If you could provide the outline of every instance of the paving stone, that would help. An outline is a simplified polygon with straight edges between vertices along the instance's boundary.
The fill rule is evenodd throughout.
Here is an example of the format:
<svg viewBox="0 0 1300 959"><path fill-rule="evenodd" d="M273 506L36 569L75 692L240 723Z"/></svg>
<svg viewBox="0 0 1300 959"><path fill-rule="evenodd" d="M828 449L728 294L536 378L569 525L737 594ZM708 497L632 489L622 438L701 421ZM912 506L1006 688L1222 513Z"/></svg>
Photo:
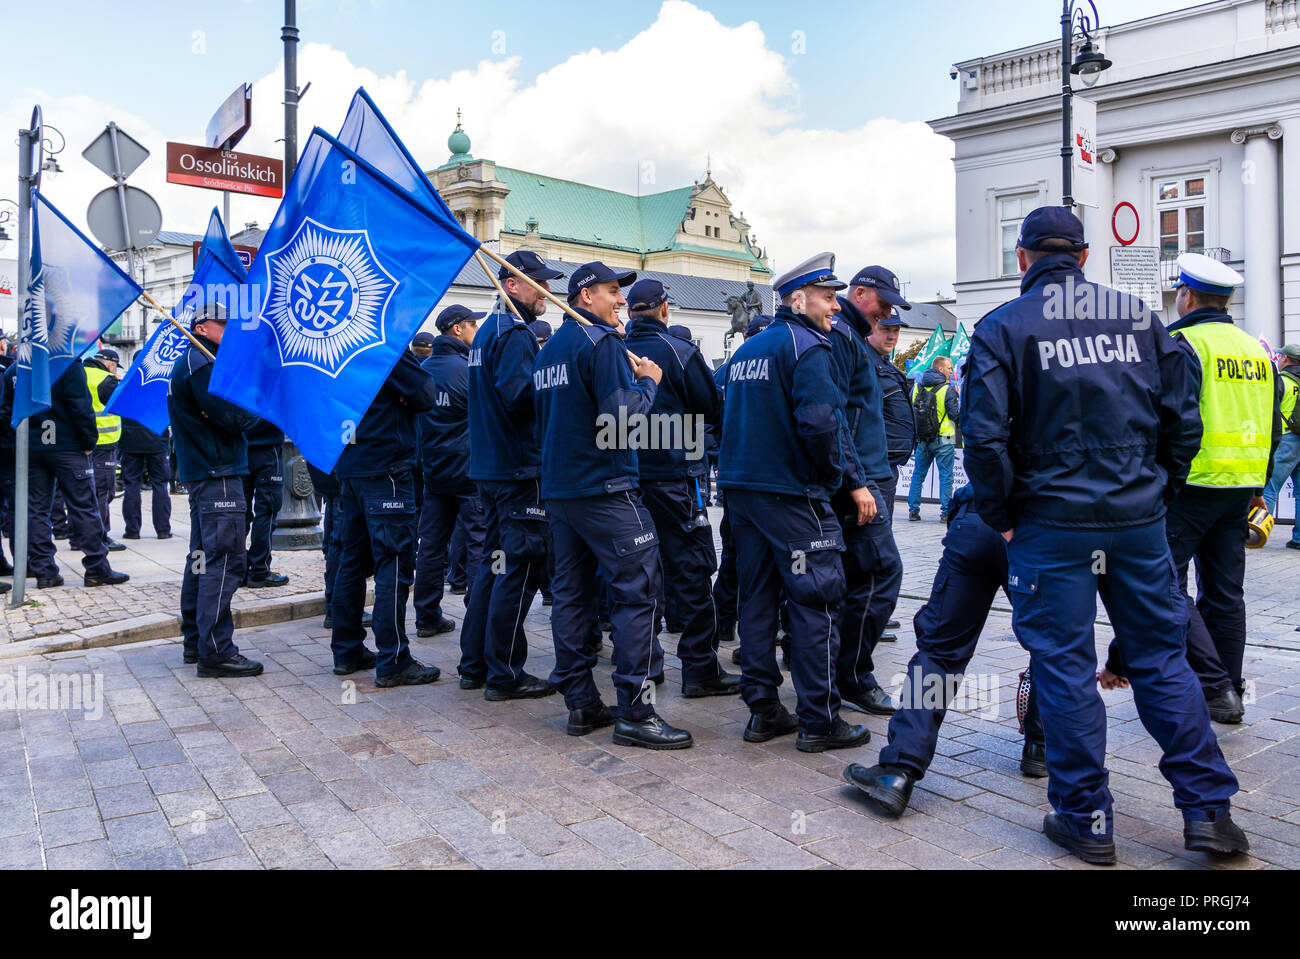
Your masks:
<svg viewBox="0 0 1300 959"><path fill-rule="evenodd" d="M222 806L239 829L246 831L293 822L293 816L269 791L261 793L228 799L222 802Z"/></svg>
<svg viewBox="0 0 1300 959"><path fill-rule="evenodd" d="M173 844L173 838L171 829L163 815L156 812L142 814L109 820L103 824L114 855L119 858L136 853L144 852Z"/></svg>
<svg viewBox="0 0 1300 959"><path fill-rule="evenodd" d="M319 847L337 867L355 869L376 869L396 865L400 862L374 833L364 827L348 831L322 836L316 840Z"/></svg>
<svg viewBox="0 0 1300 959"><path fill-rule="evenodd" d="M180 870L186 868L186 862L179 848L173 844L135 853L121 855L116 858L117 868L121 870Z"/></svg>
<svg viewBox="0 0 1300 959"><path fill-rule="evenodd" d="M265 868L300 868L303 862L325 858L319 848L306 835L300 827L292 823L262 828L246 832L242 836Z"/></svg>
<svg viewBox="0 0 1300 959"><path fill-rule="evenodd" d="M145 778L153 792L158 795L197 788L203 785L203 779L195 768L187 763L171 765L155 766L145 771Z"/></svg>
<svg viewBox="0 0 1300 959"><path fill-rule="evenodd" d="M45 851L47 868L51 870L70 870L85 871L111 870L117 867L106 839L100 839L51 848L47 845Z"/></svg>
<svg viewBox="0 0 1300 959"><path fill-rule="evenodd" d="M99 814L95 807L87 806L48 813L40 816L40 829L41 841L47 849L97 840L104 838L104 827L101 823ZM4 816L0 815L0 821L5 820Z"/></svg>
<svg viewBox="0 0 1300 959"><path fill-rule="evenodd" d="M119 786L107 787L95 790L94 796L99 809L100 816L105 820L124 816L153 811L158 808L152 792L146 783L135 783Z"/></svg>
<svg viewBox="0 0 1300 959"><path fill-rule="evenodd" d="M187 862L190 865L231 857L243 856L246 852L246 847L240 835L228 820L218 820L214 822L205 822L200 829L189 826L182 826L175 830L176 839Z"/></svg>

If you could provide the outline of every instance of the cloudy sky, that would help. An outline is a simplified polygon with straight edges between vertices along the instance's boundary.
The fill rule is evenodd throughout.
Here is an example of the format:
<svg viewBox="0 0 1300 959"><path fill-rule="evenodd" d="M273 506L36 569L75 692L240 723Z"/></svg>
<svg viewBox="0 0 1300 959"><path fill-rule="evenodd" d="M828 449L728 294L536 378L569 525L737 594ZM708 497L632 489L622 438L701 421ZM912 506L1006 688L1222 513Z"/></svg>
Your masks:
<svg viewBox="0 0 1300 959"><path fill-rule="evenodd" d="M871 261L891 265L920 299L951 290L954 256L952 147L923 121L955 112L957 88L947 74L950 63L1052 38L1060 7L1054 0L990 0L984 3L823 2L807 5L761 0L685 0L598 2L483 0L465 4L388 0L299 0L299 84L312 83L299 111L300 144L314 124L335 133L355 88L365 86L420 162L428 169L447 159L446 139L460 107L476 154L516 167L635 193L639 168L654 171L643 192L672 189L702 176L706 162L780 270L821 249L836 250L845 273ZM28 42L7 44L5 62L17 71L0 86L0 125L11 131L26 125L34 102L67 138L61 175L44 183L47 196L81 226L89 198L111 183L79 154L112 119L154 153L129 182L152 192L163 208L164 228L199 233L220 193L164 183L165 141L201 142L208 117L237 83L254 83L254 126L237 150L282 156L282 4L270 0L103 3L98 0L53 0L9 12L6 25ZM1105 0L1102 22L1133 19L1188 4L1160 0ZM276 200L235 197L232 225L271 220ZM0 152L0 197L14 198L17 150Z"/></svg>

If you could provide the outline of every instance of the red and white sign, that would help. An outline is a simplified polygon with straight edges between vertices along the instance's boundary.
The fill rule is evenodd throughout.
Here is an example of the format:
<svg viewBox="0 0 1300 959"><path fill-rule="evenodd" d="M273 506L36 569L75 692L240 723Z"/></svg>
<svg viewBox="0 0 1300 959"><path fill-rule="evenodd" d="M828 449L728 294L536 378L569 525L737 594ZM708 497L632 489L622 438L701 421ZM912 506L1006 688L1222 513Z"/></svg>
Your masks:
<svg viewBox="0 0 1300 959"><path fill-rule="evenodd" d="M197 145L167 142L167 182L223 191L275 198L283 197L283 160L275 158L215 149Z"/></svg>
<svg viewBox="0 0 1300 959"><path fill-rule="evenodd" d="M1134 205L1127 201L1121 201L1114 209L1112 217L1112 232L1117 242L1124 246L1131 246L1136 240L1140 231L1140 221L1138 213Z"/></svg>

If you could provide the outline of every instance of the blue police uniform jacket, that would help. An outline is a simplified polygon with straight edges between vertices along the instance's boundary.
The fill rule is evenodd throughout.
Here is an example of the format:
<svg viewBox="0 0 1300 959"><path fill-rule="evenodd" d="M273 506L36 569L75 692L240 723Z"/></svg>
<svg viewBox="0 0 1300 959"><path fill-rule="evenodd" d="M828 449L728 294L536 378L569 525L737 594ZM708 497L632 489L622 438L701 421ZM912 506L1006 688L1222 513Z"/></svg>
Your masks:
<svg viewBox="0 0 1300 959"><path fill-rule="evenodd" d="M850 489L866 486L868 481L879 482L892 479L892 470L889 463L878 378L868 354L874 352L864 339L870 334L870 324L846 298L836 297L842 310L833 320L829 340L838 386L845 398L846 435L851 441L852 454L845 457L846 471L844 483Z"/></svg>
<svg viewBox="0 0 1300 959"><path fill-rule="evenodd" d="M421 368L417 359L408 350L404 350L373 400L357 428L352 442L345 446L335 468L338 478L388 475L412 468L417 461L416 416L432 408L436 399L432 377Z"/></svg>
<svg viewBox="0 0 1300 959"><path fill-rule="evenodd" d="M912 385L903 372L868 344L868 356L877 376L880 392L888 461L892 469L905 464L915 451L916 441L915 419L910 394Z"/></svg>
<svg viewBox="0 0 1300 959"><path fill-rule="evenodd" d="M650 377L635 378L622 338L594 314L577 309L592 325L583 325L568 316L538 354L533 373L534 402L541 445L541 491L544 499L572 499L637 488L638 456L631 443L638 419L648 416L658 391Z"/></svg>
<svg viewBox="0 0 1300 959"><path fill-rule="evenodd" d="M702 475L707 471L705 428L718 425L720 412L719 396L712 373L699 350L692 342L668 333L666 324L655 318L637 317L628 326L626 347L634 353L649 358L661 367L663 372L650 415L666 414L674 419L659 421L670 425L658 428L652 425L650 432L652 437L672 439L670 443L653 443L636 451L640 480L666 481ZM694 449L687 450L687 439ZM688 421L691 434L686 433Z"/></svg>
<svg viewBox="0 0 1300 959"><path fill-rule="evenodd" d="M777 311L775 321L736 350L727 365L719 475L719 486L825 499L840 485L845 445L840 409L843 399L836 385L831 348L826 335L817 330L807 318L782 305Z"/></svg>
<svg viewBox="0 0 1300 959"><path fill-rule="evenodd" d="M420 458L427 483L436 485L430 492L468 496L474 492L474 484L469 478L470 447L468 413L469 347L456 337L443 334L435 340L431 355L420 365L432 377L436 397L434 407L419 416Z"/></svg>
<svg viewBox="0 0 1300 959"><path fill-rule="evenodd" d="M250 429L246 431L245 435L248 446L278 446L284 442L284 434L278 426L268 420L261 419Z"/></svg>
<svg viewBox="0 0 1300 959"><path fill-rule="evenodd" d="M214 478L247 475L247 447L244 432L257 424L260 418L208 391L214 362L191 344L175 364L169 381L167 401L177 460L177 478L182 484ZM203 337L196 337L215 356L218 345Z"/></svg>
<svg viewBox="0 0 1300 959"><path fill-rule="evenodd" d="M524 322L515 317L508 309L502 308L485 319L478 329L469 352L469 475L473 480L494 481L522 480L539 476L541 463L533 401L533 370L539 347L536 337ZM519 307L521 315L529 315L526 309Z"/></svg>
<svg viewBox="0 0 1300 959"><path fill-rule="evenodd" d="M81 364L71 363L50 388L51 407L28 418L29 449L33 451L93 451L98 441L98 432L88 384ZM6 463L13 462L15 432L10 426L18 365L14 362L4 372L3 422L6 434L3 456Z"/></svg>
<svg viewBox="0 0 1300 959"><path fill-rule="evenodd" d="M128 417L122 417L122 434L118 449L123 453L150 455L165 454L169 451L170 430L166 428L161 435L156 434L149 428Z"/></svg>
<svg viewBox="0 0 1300 959"><path fill-rule="evenodd" d="M1164 515L1165 504L1184 482L1200 443L1199 374L1159 320L1136 299L1087 281L1073 256L1052 253L1033 264L1021 280L1022 296L990 312L975 327L967 367L968 391L960 423L965 442L965 468L974 490L976 509L988 524L1002 533L1024 520L1055 527L1118 528L1147 524Z"/></svg>

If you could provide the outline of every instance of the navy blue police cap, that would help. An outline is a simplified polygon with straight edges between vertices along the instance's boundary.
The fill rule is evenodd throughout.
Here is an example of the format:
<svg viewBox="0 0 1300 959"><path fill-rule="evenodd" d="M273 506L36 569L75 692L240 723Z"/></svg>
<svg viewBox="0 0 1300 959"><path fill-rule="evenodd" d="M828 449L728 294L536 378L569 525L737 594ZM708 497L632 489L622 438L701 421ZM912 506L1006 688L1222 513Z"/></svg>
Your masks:
<svg viewBox="0 0 1300 959"><path fill-rule="evenodd" d="M512 253L504 259L530 278L539 282L562 278L563 273L553 269L536 253L528 250L519 250ZM503 279L515 276L503 265L498 271L498 278Z"/></svg>
<svg viewBox="0 0 1300 959"><path fill-rule="evenodd" d="M632 286L627 296L628 309L633 312L654 309L665 303L674 304L665 285L657 280L645 278L636 281Z"/></svg>
<svg viewBox="0 0 1300 959"><path fill-rule="evenodd" d="M1072 252L1079 252L1088 248L1084 238L1083 224L1075 214L1063 206L1047 206L1037 208L1027 215L1022 223L1017 247L1031 251L1060 251L1060 246L1049 241L1065 241Z"/></svg>
<svg viewBox="0 0 1300 959"><path fill-rule="evenodd" d="M435 322L439 331L445 333L458 323L470 321L476 322L486 316L486 313L476 313L459 304L453 304L442 311L438 316Z"/></svg>
<svg viewBox="0 0 1300 959"><path fill-rule="evenodd" d="M693 337L692 332L689 327L679 324L668 326L668 333L674 336L687 341L693 341Z"/></svg>
<svg viewBox="0 0 1300 959"><path fill-rule="evenodd" d="M411 343L412 347L417 345L431 347L433 346L435 339L433 335L426 331L421 331L416 333L412 339Z"/></svg>
<svg viewBox="0 0 1300 959"><path fill-rule="evenodd" d="M757 314L749 323L744 332L746 340L760 332L773 322L774 318L772 315Z"/></svg>
<svg viewBox="0 0 1300 959"><path fill-rule="evenodd" d="M567 299L571 302L577 298L581 290L598 283L616 281L620 287L627 286L635 282L638 275L633 271L618 272L599 261L592 261L577 268L568 281Z"/></svg>
<svg viewBox="0 0 1300 959"><path fill-rule="evenodd" d="M876 325L882 326L901 327L908 325L903 320L900 314L895 310L885 317L875 321Z"/></svg>
<svg viewBox="0 0 1300 959"><path fill-rule="evenodd" d="M897 275L883 266L873 265L864 268L857 273L849 283L850 288L861 286L874 289L879 297L894 307L910 310L911 306L901 294L901 285Z"/></svg>
<svg viewBox="0 0 1300 959"><path fill-rule="evenodd" d="M552 336L553 329L550 323L545 320L537 319L529 324L529 328L533 332L539 343L543 343Z"/></svg>

